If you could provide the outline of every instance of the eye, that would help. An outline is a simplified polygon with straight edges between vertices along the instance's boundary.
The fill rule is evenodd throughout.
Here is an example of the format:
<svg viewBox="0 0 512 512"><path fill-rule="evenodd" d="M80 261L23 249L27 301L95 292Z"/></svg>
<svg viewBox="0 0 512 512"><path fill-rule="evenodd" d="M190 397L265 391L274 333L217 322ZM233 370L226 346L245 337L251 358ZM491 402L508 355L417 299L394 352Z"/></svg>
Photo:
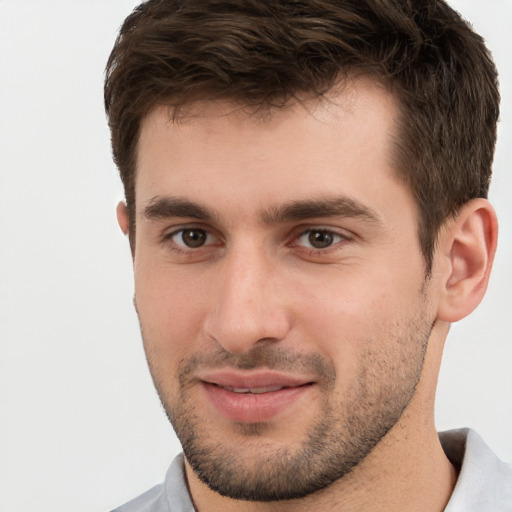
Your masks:
<svg viewBox="0 0 512 512"><path fill-rule="evenodd" d="M210 233L203 229L195 228L188 228L186 229L181 229L172 233L169 237L173 242L179 246L194 249L209 245L215 242L216 238Z"/></svg>
<svg viewBox="0 0 512 512"><path fill-rule="evenodd" d="M323 229L310 229L298 237L297 245L320 250L328 248L335 244L345 240L344 236L331 230Z"/></svg>

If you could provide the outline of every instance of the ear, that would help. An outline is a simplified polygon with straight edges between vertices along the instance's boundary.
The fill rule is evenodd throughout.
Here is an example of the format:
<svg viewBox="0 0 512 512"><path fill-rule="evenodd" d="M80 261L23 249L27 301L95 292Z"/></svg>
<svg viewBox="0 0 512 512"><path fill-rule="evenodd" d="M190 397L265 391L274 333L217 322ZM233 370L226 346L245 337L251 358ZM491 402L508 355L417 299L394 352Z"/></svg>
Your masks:
<svg viewBox="0 0 512 512"><path fill-rule="evenodd" d="M122 201L117 204L116 212L118 223L123 233L127 235L129 231L129 220L126 203Z"/></svg>
<svg viewBox="0 0 512 512"><path fill-rule="evenodd" d="M441 284L442 288L438 313L438 318L447 322L455 322L470 314L480 303L486 291L496 249L498 228L495 211L489 202L484 199L475 199L466 204L459 213L456 219L448 224L441 232L438 249L441 254L443 271Z"/></svg>

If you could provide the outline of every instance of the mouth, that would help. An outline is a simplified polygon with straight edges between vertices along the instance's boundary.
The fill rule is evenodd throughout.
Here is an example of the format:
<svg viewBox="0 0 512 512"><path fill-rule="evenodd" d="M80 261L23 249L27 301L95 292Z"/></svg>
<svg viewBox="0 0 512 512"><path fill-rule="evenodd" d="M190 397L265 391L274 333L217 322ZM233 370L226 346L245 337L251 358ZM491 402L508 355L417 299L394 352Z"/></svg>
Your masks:
<svg viewBox="0 0 512 512"><path fill-rule="evenodd" d="M245 373L226 371L211 374L201 377L201 384L210 403L216 412L228 420L251 423L267 421L278 417L297 404L314 388L315 381L298 378L273 372Z"/></svg>
<svg viewBox="0 0 512 512"><path fill-rule="evenodd" d="M282 389L286 389L286 386L272 386L268 387L250 388L236 388L229 386L220 386L222 388L235 393L246 394L260 394L278 391Z"/></svg>

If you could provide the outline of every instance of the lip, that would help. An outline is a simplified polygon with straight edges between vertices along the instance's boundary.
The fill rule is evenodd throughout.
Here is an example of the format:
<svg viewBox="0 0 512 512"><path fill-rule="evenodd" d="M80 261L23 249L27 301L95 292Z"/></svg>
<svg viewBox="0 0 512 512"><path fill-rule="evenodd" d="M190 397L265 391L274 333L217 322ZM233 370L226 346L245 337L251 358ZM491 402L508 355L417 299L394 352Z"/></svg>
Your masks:
<svg viewBox="0 0 512 512"><path fill-rule="evenodd" d="M267 421L273 418L298 401L302 396L310 391L313 386L313 381L275 372L265 372L249 373L230 371L220 371L201 376L201 384L210 402L221 415L233 421L252 423Z"/></svg>

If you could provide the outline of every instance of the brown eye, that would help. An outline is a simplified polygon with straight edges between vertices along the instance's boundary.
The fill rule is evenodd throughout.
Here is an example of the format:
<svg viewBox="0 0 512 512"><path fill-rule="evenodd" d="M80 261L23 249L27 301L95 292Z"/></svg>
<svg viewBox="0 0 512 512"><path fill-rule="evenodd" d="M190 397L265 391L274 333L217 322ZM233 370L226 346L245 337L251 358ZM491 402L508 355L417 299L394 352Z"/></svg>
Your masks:
<svg viewBox="0 0 512 512"><path fill-rule="evenodd" d="M335 240L335 234L331 232L327 231L310 231L308 235L308 241L311 247L319 249L327 248L333 244Z"/></svg>
<svg viewBox="0 0 512 512"><path fill-rule="evenodd" d="M207 232L201 229L185 229L180 231L173 236L174 241L179 245L183 245L189 248L198 248L203 246L207 242L208 236Z"/></svg>
<svg viewBox="0 0 512 512"><path fill-rule="evenodd" d="M297 240L296 245L306 248L320 251L324 249L327 249L346 240L346 237L337 231L321 228L323 229L310 229L302 233Z"/></svg>

